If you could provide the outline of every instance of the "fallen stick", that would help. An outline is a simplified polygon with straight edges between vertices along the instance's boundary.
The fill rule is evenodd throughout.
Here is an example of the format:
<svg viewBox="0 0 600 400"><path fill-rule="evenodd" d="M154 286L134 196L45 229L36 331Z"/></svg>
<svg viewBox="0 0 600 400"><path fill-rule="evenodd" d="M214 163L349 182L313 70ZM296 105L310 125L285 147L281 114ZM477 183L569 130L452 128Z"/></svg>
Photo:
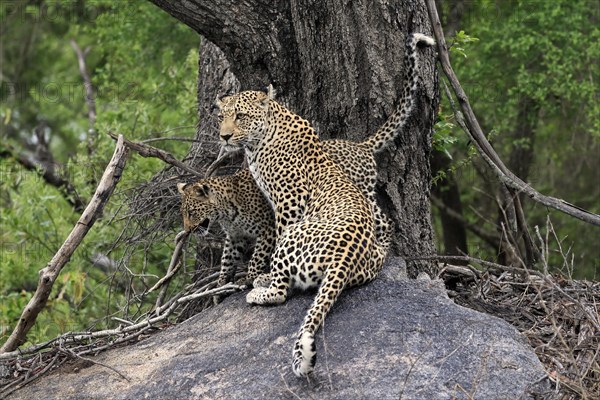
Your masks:
<svg viewBox="0 0 600 400"><path fill-rule="evenodd" d="M26 349L0 353L0 360L7 360L28 355L34 354L44 349L56 347L57 343L67 344L93 340L106 337L115 336L120 338L101 348L102 349L108 348L112 344L116 344L121 343L139 335L146 329L157 325L168 318L181 306L193 300L217 294L222 294L231 293L247 289L247 286L239 286L232 283L229 283L223 286L210 289L208 285L191 293L180 293L176 295L158 309L147 315L147 317L134 324L127 323L126 326L120 326L116 328L99 331L79 332L67 332L53 339L40 344L34 345ZM99 348L95 348L89 351L84 351L77 354L82 355L99 350ZM206 278L214 279L218 277L218 272ZM189 290L192 285L188 285Z"/></svg>
<svg viewBox="0 0 600 400"><path fill-rule="evenodd" d="M34 295L24 309L15 328L0 350L0 354L13 351L26 341L26 335L34 324L38 315L44 307L52 290L55 281L62 269L70 259L74 252L95 222L102 214L105 205L111 196L120 178L125 165L128 153L123 137L119 135L113 156L106 168L93 197L88 204L71 232L61 247L46 266L39 273L38 286Z"/></svg>

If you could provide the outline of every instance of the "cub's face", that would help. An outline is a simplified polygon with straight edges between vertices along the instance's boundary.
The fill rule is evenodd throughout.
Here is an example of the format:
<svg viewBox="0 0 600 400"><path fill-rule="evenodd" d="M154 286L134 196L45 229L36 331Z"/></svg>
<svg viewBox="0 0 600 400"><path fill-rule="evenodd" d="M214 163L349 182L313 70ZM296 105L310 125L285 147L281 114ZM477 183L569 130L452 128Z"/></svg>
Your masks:
<svg viewBox="0 0 600 400"><path fill-rule="evenodd" d="M268 111L269 101L269 95L259 91L245 91L217 100L216 104L219 109L218 117L220 124L220 141L222 146L225 151L232 151L252 144L261 139L263 134Z"/></svg>
<svg viewBox="0 0 600 400"><path fill-rule="evenodd" d="M188 184L180 183L176 184L181 197L181 211L183 219L184 231L191 232L200 228L202 233L206 233L211 220L217 220L219 216L218 196L215 195L215 191L208 180L202 180L197 182Z"/></svg>

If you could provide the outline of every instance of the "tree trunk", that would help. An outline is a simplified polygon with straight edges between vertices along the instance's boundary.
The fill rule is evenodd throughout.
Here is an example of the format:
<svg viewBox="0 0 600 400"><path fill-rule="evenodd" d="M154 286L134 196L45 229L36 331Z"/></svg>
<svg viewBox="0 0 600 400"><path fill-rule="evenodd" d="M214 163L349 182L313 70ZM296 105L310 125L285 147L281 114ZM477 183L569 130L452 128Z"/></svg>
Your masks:
<svg viewBox="0 0 600 400"><path fill-rule="evenodd" d="M448 174L447 176L440 180L432 187L433 196L440 200L444 204L444 208L440 208L440 216L444 247L444 254L449 255L464 255L468 254L467 238L466 229L462 221L456 218L444 209L447 208L453 211L457 214L462 217L463 211L459 188L453 175ZM433 151L431 161L433 172L441 170L447 171L450 167L451 161L446 154L440 151ZM466 262L457 261L457 264L466 264Z"/></svg>
<svg viewBox="0 0 600 400"><path fill-rule="evenodd" d="M508 140L512 141L512 148L507 166L516 175L524 181L528 181L531 165L533 164L534 154L535 135L539 117L539 105L535 100L528 96L522 95L517 105L518 111L516 121L516 125Z"/></svg>
<svg viewBox="0 0 600 400"><path fill-rule="evenodd" d="M515 127L508 138L511 142L511 150L507 167L521 179L526 182L528 179L531 166L533 164L535 136L539 113L539 106L536 101L529 97L524 95L519 101ZM513 233L514 240L512 244L519 252L525 264L531 267L536 260L537 255L532 253L531 248L535 245L530 242L530 235L526 227L518 226ZM510 207L506 198L501 196L504 200L501 204L502 209L498 210L498 222L505 222L505 226L509 225L506 220L505 211ZM498 255L499 262L511 263L511 256L506 254L503 248ZM526 196L523 192L517 195L522 205Z"/></svg>
<svg viewBox="0 0 600 400"><path fill-rule="evenodd" d="M361 140L374 132L392 112L403 82L403 54L406 35L411 32L432 33L423 1L401 0L392 4L386 1L362 0L347 2L336 0L319 1L261 2L254 0L233 3L221 0L188 0L184 2L165 0L149 0L196 31L219 48L231 65L231 71L239 81L241 90L264 89L271 82L277 91L277 100L310 121L324 138L334 137ZM396 237L391 252L401 256L432 255L435 251L430 215L429 195L431 176L429 161L432 128L438 103L437 75L433 53L425 51L421 57L421 83L417 96L416 107L406 129L389 149L378 157L379 177L378 193L381 206L394 221ZM201 110L223 89L209 83L199 97ZM409 275L414 276L422 270L434 275L436 267L428 262L414 262L409 265ZM200 80L205 80L207 72L201 69ZM215 60L215 66L222 70L224 64ZM223 75L209 73L221 81ZM201 117L207 118L208 114L200 111Z"/></svg>

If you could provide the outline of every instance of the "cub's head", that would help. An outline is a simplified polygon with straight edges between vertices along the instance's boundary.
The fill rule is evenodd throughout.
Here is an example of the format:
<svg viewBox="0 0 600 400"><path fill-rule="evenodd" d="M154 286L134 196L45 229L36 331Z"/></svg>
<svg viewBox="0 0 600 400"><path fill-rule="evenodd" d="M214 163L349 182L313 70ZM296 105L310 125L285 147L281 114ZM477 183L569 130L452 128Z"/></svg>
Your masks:
<svg viewBox="0 0 600 400"><path fill-rule="evenodd" d="M233 95L224 97L215 101L220 113L218 115L220 126L220 139L222 147L227 151L232 151L251 144L261 139L265 129L269 106L269 102L272 96L260 91L244 91Z"/></svg>
<svg viewBox="0 0 600 400"><path fill-rule="evenodd" d="M201 232L205 234L211 220L218 220L224 212L220 194L218 189L210 179L206 179L191 183L177 183L178 190L181 195L181 211L183 219L184 229L187 233L200 228Z"/></svg>

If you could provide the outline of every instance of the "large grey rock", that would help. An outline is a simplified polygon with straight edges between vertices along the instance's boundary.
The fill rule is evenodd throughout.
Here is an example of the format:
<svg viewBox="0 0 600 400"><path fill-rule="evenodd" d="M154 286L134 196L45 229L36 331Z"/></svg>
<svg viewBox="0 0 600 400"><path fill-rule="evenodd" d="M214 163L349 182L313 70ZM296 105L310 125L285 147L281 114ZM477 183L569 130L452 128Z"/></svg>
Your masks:
<svg viewBox="0 0 600 400"><path fill-rule="evenodd" d="M125 380L109 369L97 364L72 372L73 368L60 370L14 393L10 398L33 399L306 399L528 399L548 387L545 371L529 345L514 328L500 319L458 306L448 298L440 281L402 279L402 260L395 259L386 265L385 274L370 284L346 291L331 312L317 338L318 359L315 374L310 380L296 378L291 371L291 354L296 331L315 293L295 294L285 305L274 307L248 306L244 300L245 293L229 297L221 304L183 323L168 329L136 344L97 355L96 360L118 370L130 379Z"/></svg>

